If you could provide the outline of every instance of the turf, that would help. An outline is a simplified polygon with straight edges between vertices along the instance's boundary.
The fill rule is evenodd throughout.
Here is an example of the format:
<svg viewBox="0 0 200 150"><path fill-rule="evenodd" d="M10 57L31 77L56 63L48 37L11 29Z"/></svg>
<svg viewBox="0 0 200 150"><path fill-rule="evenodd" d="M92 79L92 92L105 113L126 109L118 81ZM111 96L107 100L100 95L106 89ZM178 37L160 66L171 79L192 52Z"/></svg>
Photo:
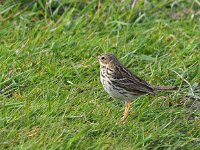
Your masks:
<svg viewBox="0 0 200 150"><path fill-rule="evenodd" d="M198 0L192 1L187 0L151 1L139 1L134 8L130 8L132 1L121 2L117 1L101 1L101 6L98 12L98 4L96 0L91 1L87 0L78 2L73 0L65 1L44 1L40 0L36 2L8 0L0 3L0 103L0 149L170 149L200 149L200 90L199 86L200 72L200 27L199 12L200 4ZM155 85L176 85L179 89L174 92L162 92L155 96L143 96L133 102L129 116L124 124L118 124L124 110L124 103L116 100L109 100L109 96L104 92L99 79L99 65L95 56L105 52L112 52L119 58L121 62L137 75Z"/></svg>

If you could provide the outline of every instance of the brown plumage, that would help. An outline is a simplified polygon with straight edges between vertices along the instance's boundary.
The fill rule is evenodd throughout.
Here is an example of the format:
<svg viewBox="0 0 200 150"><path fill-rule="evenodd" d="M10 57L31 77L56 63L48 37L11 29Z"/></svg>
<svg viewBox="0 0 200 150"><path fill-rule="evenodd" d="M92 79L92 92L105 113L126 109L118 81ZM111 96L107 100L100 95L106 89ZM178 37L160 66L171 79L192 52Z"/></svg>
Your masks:
<svg viewBox="0 0 200 150"><path fill-rule="evenodd" d="M125 101L126 107L123 119L124 120L126 119L130 106L130 101L133 100L142 95L149 94L154 94L158 91L174 90L177 88L174 86L153 86L148 83L135 75L128 70L127 68L122 65L114 55L110 53L105 53L107 54L102 54L98 56L98 58L100 65L100 76L101 82L105 90L111 97L123 100Z"/></svg>

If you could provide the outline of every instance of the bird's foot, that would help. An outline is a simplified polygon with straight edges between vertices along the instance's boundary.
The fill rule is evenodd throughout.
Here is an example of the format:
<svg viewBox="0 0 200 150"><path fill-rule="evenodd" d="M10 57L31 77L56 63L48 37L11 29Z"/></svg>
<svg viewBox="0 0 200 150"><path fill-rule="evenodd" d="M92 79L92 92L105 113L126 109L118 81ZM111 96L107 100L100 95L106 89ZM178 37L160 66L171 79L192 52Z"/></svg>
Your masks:
<svg viewBox="0 0 200 150"><path fill-rule="evenodd" d="M119 123L124 123L126 119L128 116L131 104L131 102L129 99L127 102L126 100L125 106L126 104L125 109L123 116L120 120Z"/></svg>

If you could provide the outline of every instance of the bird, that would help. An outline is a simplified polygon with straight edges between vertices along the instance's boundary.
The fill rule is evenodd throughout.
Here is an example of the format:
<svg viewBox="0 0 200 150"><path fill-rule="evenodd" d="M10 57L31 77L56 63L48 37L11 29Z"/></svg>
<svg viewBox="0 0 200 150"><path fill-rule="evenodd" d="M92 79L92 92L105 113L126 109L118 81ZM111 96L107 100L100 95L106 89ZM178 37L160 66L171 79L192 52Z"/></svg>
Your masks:
<svg viewBox="0 0 200 150"><path fill-rule="evenodd" d="M131 107L131 102L138 98L139 96L146 95L155 95L155 93L159 91L175 90L178 88L175 86L154 86L148 83L144 80L140 78L127 69L115 56L114 54L110 53L102 53L104 54L100 54L97 58L100 64L100 80L102 84L104 89L110 96L111 97L115 99L119 99L125 102L125 109L123 115L120 122L124 122L126 119L129 113L129 111Z"/></svg>

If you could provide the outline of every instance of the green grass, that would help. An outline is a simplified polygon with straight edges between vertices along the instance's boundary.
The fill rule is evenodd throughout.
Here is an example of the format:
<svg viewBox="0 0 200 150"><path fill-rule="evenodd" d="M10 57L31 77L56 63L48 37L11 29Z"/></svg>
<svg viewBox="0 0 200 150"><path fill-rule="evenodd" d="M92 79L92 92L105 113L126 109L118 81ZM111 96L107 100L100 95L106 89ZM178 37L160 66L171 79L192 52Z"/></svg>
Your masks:
<svg viewBox="0 0 200 150"><path fill-rule="evenodd" d="M0 149L160 149L200 149L200 105L199 97L200 90L199 86L200 72L200 34L199 5L198 1L157 1L141 1L131 10L131 1L124 2L116 1L106 1L101 3L100 16L97 11L97 1L85 1L77 2L73 0L47 3L40 0L36 2L20 1L16 2L9 0L0 4L0 91ZM179 87L179 91L168 93L160 93L155 96L143 96L134 101L128 118L124 124L118 124L119 119L123 116L124 104L116 100L110 101L108 96L104 91L99 80L99 65L94 56L104 52L112 52L133 72L154 85L175 85Z"/></svg>

